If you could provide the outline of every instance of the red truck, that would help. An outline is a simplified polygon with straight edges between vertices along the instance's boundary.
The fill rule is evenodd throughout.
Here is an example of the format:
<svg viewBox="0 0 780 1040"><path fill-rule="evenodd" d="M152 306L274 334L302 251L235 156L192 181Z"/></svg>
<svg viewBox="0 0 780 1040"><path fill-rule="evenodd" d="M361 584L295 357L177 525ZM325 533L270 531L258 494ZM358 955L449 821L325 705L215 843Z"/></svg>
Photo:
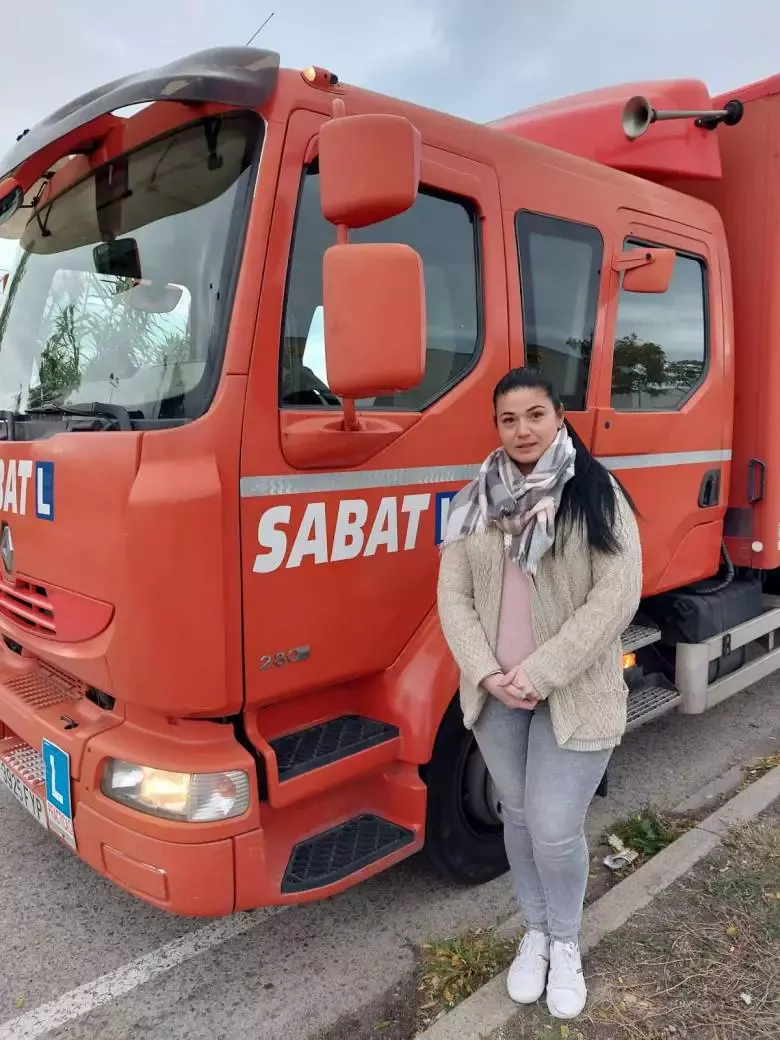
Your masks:
<svg viewBox="0 0 780 1040"><path fill-rule="evenodd" d="M636 84L568 99L484 126L344 85L327 69L281 70L275 53L238 47L209 51L105 85L61 108L19 138L0 167L0 233L20 247L0 317L0 778L26 810L98 871L144 900L176 913L207 915L331 895L423 848L446 876L474 884L506 870L498 800L456 704L458 678L434 609L438 548L449 502L495 444L489 404L492 387L511 366L531 364L552 378L582 439L626 483L640 510L646 576L642 610L623 638L631 727L672 710L700 713L779 667L780 457L770 415L780 393L777 269L780 77L713 100L697 80Z"/></svg>

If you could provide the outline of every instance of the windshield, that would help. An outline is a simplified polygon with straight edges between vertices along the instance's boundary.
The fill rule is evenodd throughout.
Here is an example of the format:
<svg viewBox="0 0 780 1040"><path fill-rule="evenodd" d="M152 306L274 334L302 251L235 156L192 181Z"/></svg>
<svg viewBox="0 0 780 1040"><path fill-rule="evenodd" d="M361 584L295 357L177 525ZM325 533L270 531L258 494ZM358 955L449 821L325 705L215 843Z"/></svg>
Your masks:
<svg viewBox="0 0 780 1040"><path fill-rule="evenodd" d="M135 420L186 420L198 417L208 406L218 378L226 331L226 317L248 209L255 157L263 130L262 120L252 114L240 113L194 123L108 163L36 211L16 243L3 241L0 268L7 256L13 266L0 300L0 408L20 414L40 409L105 403L125 408Z"/></svg>

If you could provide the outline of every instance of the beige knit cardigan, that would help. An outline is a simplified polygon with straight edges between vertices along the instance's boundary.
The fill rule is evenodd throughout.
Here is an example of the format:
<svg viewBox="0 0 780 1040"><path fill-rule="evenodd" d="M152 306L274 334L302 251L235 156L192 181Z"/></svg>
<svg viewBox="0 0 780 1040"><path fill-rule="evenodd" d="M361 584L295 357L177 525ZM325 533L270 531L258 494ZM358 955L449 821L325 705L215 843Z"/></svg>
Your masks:
<svg viewBox="0 0 780 1040"><path fill-rule="evenodd" d="M621 635L636 613L642 589L642 556L637 522L623 495L618 492L615 534L622 549L615 555L592 552L579 528L572 528L556 553L549 551L542 559L534 580L532 619L537 648L522 664L542 699L548 699L556 741L564 749L584 751L605 749L619 745L626 728L627 688L623 677ZM488 694L479 685L487 675L501 670L495 657L504 564L504 535L496 526L446 546L442 552L438 585L438 606L443 633L461 673L460 700L466 728L474 726Z"/></svg>

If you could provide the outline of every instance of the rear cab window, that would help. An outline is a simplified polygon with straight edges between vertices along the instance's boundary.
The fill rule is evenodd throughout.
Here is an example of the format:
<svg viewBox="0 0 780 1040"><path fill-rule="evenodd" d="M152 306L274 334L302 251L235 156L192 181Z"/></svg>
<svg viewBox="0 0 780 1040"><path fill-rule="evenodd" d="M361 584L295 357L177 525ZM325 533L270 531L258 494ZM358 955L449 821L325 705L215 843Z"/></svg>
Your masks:
<svg viewBox="0 0 780 1040"><path fill-rule="evenodd" d="M590 372L604 244L600 232L594 227L564 219L521 210L515 219L520 268L525 354L525 365L541 373L553 386L568 411L585 410Z"/></svg>
<svg viewBox="0 0 780 1040"><path fill-rule="evenodd" d="M627 293L621 288L619 293L612 369L611 406L618 411L676 411L685 403L705 379L708 365L708 332L707 269L703 258L678 251L671 282L667 291L661 294ZM651 244L630 238L623 243L626 250Z"/></svg>

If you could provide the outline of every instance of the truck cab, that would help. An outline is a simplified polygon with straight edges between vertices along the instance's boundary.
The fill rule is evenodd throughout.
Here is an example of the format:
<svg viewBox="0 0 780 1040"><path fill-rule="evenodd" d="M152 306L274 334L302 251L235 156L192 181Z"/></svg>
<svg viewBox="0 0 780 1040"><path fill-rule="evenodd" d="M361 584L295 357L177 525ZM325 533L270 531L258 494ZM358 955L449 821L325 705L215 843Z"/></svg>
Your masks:
<svg viewBox="0 0 780 1040"><path fill-rule="evenodd" d="M330 895L424 848L445 876L485 882L506 869L499 805L481 758L459 718L455 670L434 609L438 551L449 502L496 443L490 394L509 367L540 367L560 388L570 419L590 449L621 477L640 509L648 599L714 575L719 567L730 480L733 368L729 261L723 222L710 203L537 140L521 126L481 126L340 84L326 69L282 70L270 51L216 49L105 86L61 109L19 140L1 166L0 233L21 247L0 314L0 777L30 813L100 872L139 897L175 913L206 915ZM627 709L631 726L680 704L680 689L661 675L643 679ZM627 669L636 669L636 653L662 637L657 624L640 618L624 638Z"/></svg>

